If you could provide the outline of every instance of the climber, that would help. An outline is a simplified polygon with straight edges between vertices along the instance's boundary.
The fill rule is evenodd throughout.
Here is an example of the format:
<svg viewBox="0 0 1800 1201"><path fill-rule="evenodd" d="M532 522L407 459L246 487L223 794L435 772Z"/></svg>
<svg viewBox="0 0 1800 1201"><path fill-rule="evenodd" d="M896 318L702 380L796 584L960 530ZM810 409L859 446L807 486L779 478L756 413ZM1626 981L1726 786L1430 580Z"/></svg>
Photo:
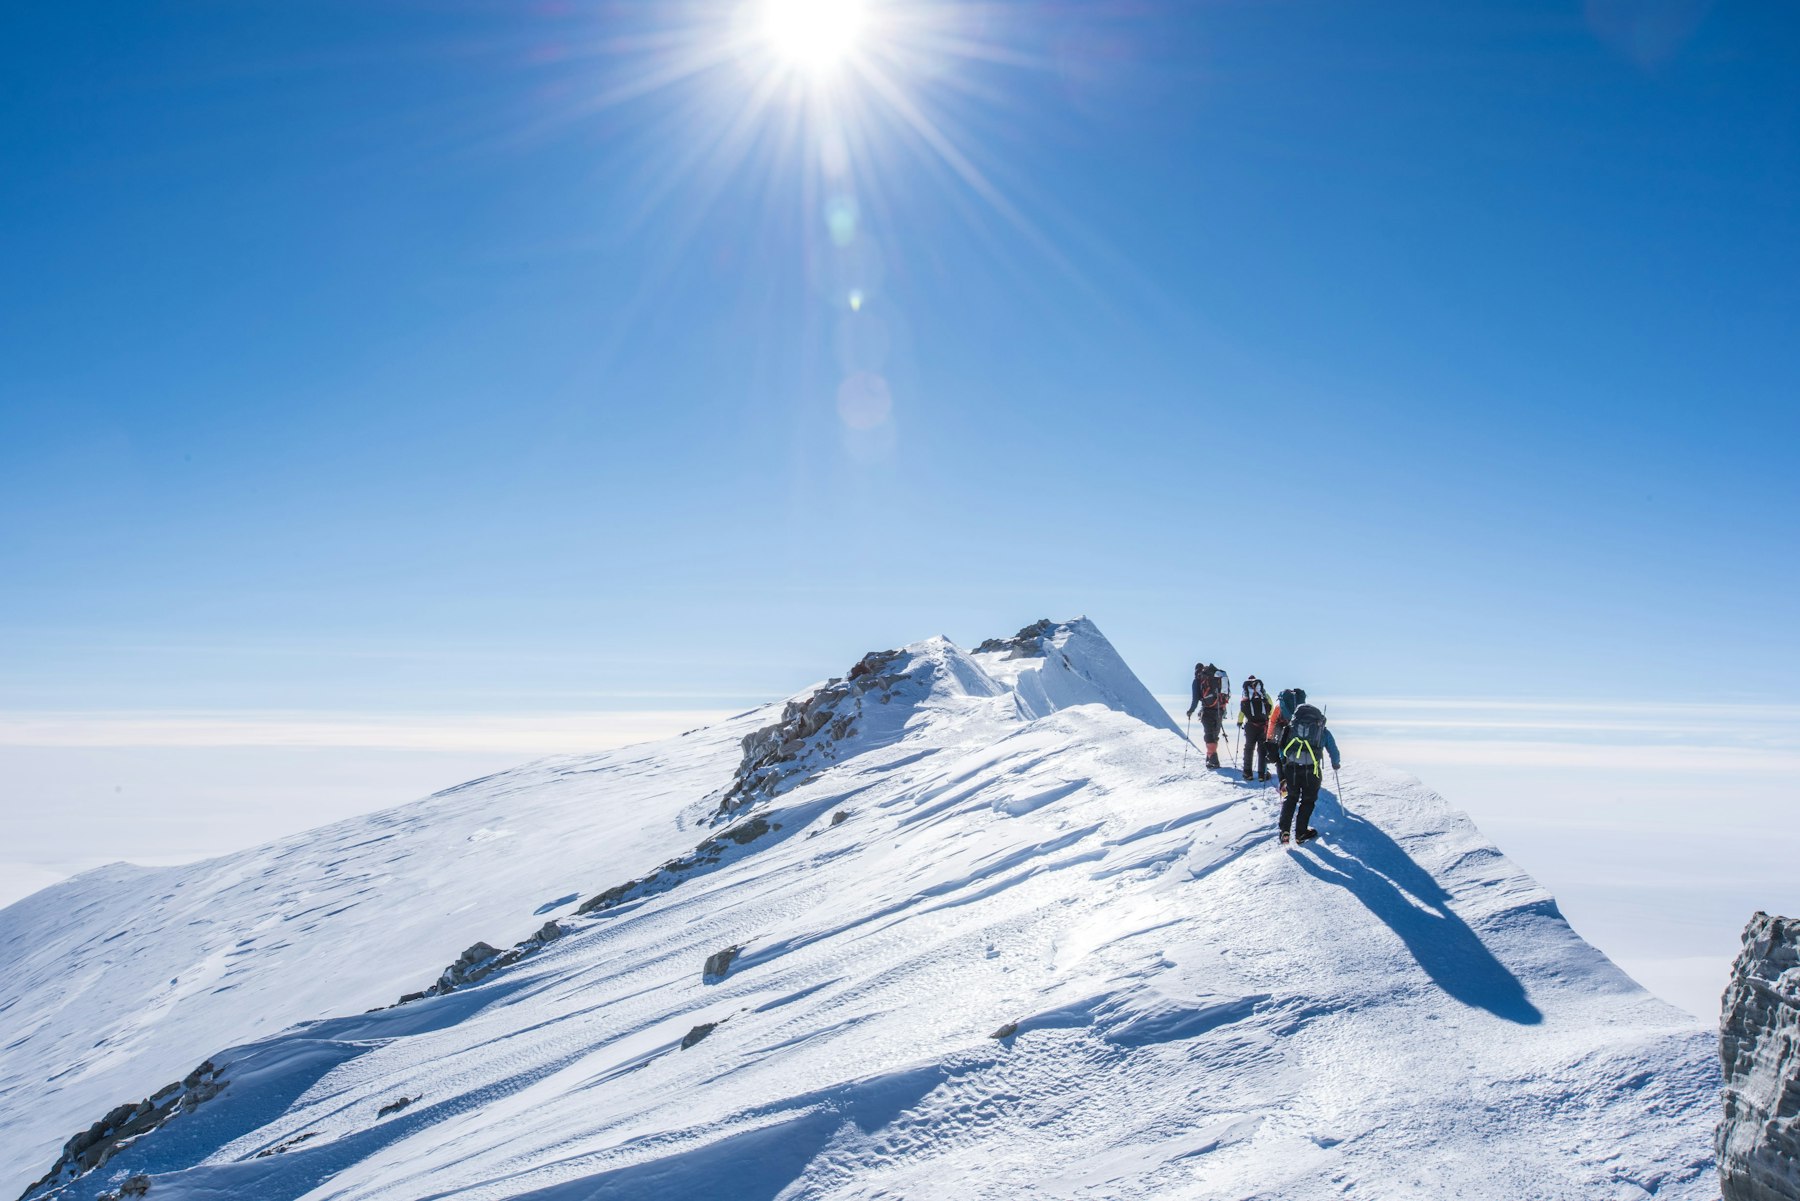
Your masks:
<svg viewBox="0 0 1800 1201"><path fill-rule="evenodd" d="M1284 846L1290 842L1290 829L1294 844L1301 844L1318 837L1318 831L1309 825L1322 783L1323 759L1328 755L1334 772L1341 766L1339 749L1321 709L1304 701L1304 692L1289 690L1298 694L1297 699L1284 691L1279 705L1270 719L1269 732L1273 737L1278 717L1282 722L1281 744L1282 803L1279 822L1280 841Z"/></svg>
<svg viewBox="0 0 1800 1201"><path fill-rule="evenodd" d="M1231 693L1228 675L1221 669L1209 663L1196 663L1192 687L1192 700L1187 714L1190 719L1198 708L1202 717L1203 735L1207 753L1206 766L1213 768L1220 767L1217 749L1225 708L1229 702Z"/></svg>
<svg viewBox="0 0 1800 1201"><path fill-rule="evenodd" d="M1268 720L1271 714L1271 704L1262 681L1252 674L1243 682L1243 696L1240 702L1237 724L1241 731L1244 757L1242 773L1246 782L1252 778L1253 759L1257 770L1256 779L1266 782L1270 777L1268 762L1270 755L1267 733Z"/></svg>
<svg viewBox="0 0 1800 1201"><path fill-rule="evenodd" d="M1286 719L1285 714L1290 713L1306 700L1305 690L1300 688L1289 688L1281 691L1268 719L1264 743L1268 755L1275 762L1279 793L1286 794L1287 778L1281 769L1283 761L1281 751L1285 741Z"/></svg>

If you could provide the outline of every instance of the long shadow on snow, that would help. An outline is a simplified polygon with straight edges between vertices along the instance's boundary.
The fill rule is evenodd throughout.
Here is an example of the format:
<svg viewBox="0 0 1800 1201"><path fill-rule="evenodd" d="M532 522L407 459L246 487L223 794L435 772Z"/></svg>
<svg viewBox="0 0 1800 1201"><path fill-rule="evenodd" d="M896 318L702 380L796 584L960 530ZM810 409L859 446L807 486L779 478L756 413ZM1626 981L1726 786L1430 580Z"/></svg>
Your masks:
<svg viewBox="0 0 1800 1201"><path fill-rule="evenodd" d="M1396 933L1421 968L1446 993L1460 1002L1522 1025L1540 1024L1543 1014L1528 1000L1524 986L1486 947L1478 935L1449 908L1449 894L1394 841L1372 823L1342 812L1339 828L1345 847L1356 855L1341 854L1315 842L1293 856L1303 870L1319 879L1348 889Z"/></svg>
<svg viewBox="0 0 1800 1201"><path fill-rule="evenodd" d="M156 1176L193 1175L182 1181L201 1191L215 1187L220 1195L272 1201L303 1196L354 1160L343 1151L373 1137L378 1146L419 1121L423 1109L384 1122L370 1114L370 1129L322 1144L301 1143L288 1153L256 1157L284 1140L273 1137L240 1160L208 1166L203 1162L220 1150L276 1122L327 1074L394 1038L421 1035L456 1025L521 988L527 982L519 977L433 998L420 1004L303 1023L259 1041L215 1053L228 1085L211 1103L177 1115L147 1135L125 1146L102 1170L106 1178L143 1172ZM99 1187L97 1176L88 1176L77 1187ZM371 1111L378 1102L363 1102Z"/></svg>
<svg viewBox="0 0 1800 1201"><path fill-rule="evenodd" d="M800 1179L806 1169L848 1122L867 1133L885 1128L956 1074L942 1064L897 1071L790 1099L762 1109L763 1116L788 1111L792 1118L665 1155L651 1160L516 1195L512 1201L640 1201L644 1198L677 1201L705 1198L728 1198L732 1201L771 1201ZM422 1201L441 1201L448 1193L429 1196Z"/></svg>

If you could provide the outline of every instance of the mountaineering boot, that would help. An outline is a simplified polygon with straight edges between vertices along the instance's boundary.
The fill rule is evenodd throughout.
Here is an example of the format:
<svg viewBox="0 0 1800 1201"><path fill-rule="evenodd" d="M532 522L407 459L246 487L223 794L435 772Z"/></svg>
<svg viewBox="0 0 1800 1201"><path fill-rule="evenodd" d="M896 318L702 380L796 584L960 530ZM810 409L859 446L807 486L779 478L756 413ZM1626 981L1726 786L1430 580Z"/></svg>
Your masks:
<svg viewBox="0 0 1800 1201"><path fill-rule="evenodd" d="M1206 767L1216 769L1220 767L1220 761L1216 749L1208 750L1206 761Z"/></svg>
<svg viewBox="0 0 1800 1201"><path fill-rule="evenodd" d="M1280 832L1279 837L1280 845L1285 846L1290 845L1290 835L1286 830Z"/></svg>
<svg viewBox="0 0 1800 1201"><path fill-rule="evenodd" d="M1319 838L1319 830L1310 827L1297 835L1295 839L1296 843L1304 843Z"/></svg>
<svg viewBox="0 0 1800 1201"><path fill-rule="evenodd" d="M1272 777L1266 769L1259 772L1257 778L1260 781L1267 781Z"/></svg>

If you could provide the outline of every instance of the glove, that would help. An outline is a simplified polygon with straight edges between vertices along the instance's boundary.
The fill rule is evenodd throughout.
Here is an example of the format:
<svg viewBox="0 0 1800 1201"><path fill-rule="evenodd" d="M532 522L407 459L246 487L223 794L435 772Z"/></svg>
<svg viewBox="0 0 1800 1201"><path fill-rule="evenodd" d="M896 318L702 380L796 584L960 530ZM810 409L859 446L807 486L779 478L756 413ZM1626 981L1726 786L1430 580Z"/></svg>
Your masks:
<svg viewBox="0 0 1800 1201"><path fill-rule="evenodd" d="M1191 706L1186 712L1186 716L1190 719L1194 716L1194 710Z"/></svg>
<svg viewBox="0 0 1800 1201"><path fill-rule="evenodd" d="M1240 729L1240 730L1244 728L1246 721L1244 715L1240 712L1237 719L1237 725Z"/></svg>

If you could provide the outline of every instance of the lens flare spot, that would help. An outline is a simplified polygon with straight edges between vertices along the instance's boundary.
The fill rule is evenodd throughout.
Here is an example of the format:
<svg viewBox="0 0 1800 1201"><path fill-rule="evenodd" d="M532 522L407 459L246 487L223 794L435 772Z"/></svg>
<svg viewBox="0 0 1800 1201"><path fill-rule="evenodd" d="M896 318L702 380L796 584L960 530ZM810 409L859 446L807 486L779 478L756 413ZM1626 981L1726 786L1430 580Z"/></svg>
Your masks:
<svg viewBox="0 0 1800 1201"><path fill-rule="evenodd" d="M846 247L855 239L858 220L858 212L854 199L847 196L835 197L827 203L825 216L828 233L834 244L840 247Z"/></svg>
<svg viewBox="0 0 1800 1201"><path fill-rule="evenodd" d="M892 402L890 389L885 379L875 373L863 371L852 374L843 381L838 391L837 402L839 417L852 430L870 430L885 424L891 415Z"/></svg>

